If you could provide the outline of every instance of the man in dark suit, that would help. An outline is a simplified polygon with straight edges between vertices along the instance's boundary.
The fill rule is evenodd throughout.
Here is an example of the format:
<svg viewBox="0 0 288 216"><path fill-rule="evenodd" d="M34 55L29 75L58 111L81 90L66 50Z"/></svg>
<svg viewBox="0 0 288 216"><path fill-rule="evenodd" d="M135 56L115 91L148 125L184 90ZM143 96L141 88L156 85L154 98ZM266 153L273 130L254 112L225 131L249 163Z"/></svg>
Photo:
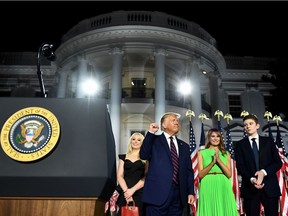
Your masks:
<svg viewBox="0 0 288 216"><path fill-rule="evenodd" d="M179 130L179 119L180 115L176 113L165 113L161 119L161 128L163 132L161 135L155 135L159 128L157 124L155 123L150 124L149 131L146 135L140 150L140 158L149 161L149 165L148 172L146 176L143 190L142 199L143 202L146 206L146 216L181 216L183 211L187 204L191 204L195 201L194 192L194 175L189 150L189 145L175 136ZM176 156L169 150L174 148L173 145L175 145L177 151Z"/></svg>
<svg viewBox="0 0 288 216"><path fill-rule="evenodd" d="M281 194L276 172L281 168L282 164L277 148L272 138L268 137L259 136L257 131L260 126L257 118L255 115L249 114L243 118L244 128L246 130L248 137L244 138L237 143L235 149L236 166L239 174L242 176L241 195L244 199L244 211L246 212L246 216L260 216L260 203L263 205L265 214L269 216L278 216L278 201ZM255 145L255 153L253 152L253 145Z"/></svg>

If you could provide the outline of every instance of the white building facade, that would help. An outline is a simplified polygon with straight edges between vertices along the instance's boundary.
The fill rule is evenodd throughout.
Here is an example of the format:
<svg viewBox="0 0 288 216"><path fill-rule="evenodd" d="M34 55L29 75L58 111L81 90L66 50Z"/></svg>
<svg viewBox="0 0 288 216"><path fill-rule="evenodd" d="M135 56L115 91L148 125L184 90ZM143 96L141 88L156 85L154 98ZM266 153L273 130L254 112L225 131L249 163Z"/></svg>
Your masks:
<svg viewBox="0 0 288 216"><path fill-rule="evenodd" d="M274 59L266 58L222 56L217 47L216 41L207 31L197 24L171 15L159 12L135 11L117 11L81 21L66 33L62 38L61 44L55 51L57 58L55 62L43 62L41 68L48 97L67 98L85 98L89 97L106 98L110 113L117 153L125 153L130 135L135 131L146 132L150 123L156 121L158 124L162 114L169 111L180 113L181 132L177 135L189 143L189 119L186 115L187 110L191 110L195 113L192 122L197 144L200 142L201 128L201 121L198 117L202 112L210 119L203 121L205 131L212 127L217 127L217 118L214 114L218 110L231 114L233 118L230 122L230 128L233 141L237 141L243 137L242 118L239 114L244 110L257 115L259 119L262 133L266 135L268 130L264 114L268 107L270 92L274 87L271 83L265 82L261 79L263 75L269 75L268 64ZM2 53L0 69L0 90L1 96L38 96L40 90L34 62L35 53ZM82 90L82 83L88 78L93 78L99 82L100 90L96 95L87 95ZM280 128L284 142L288 139L287 122L281 122ZM181 84L184 80L192 85L192 93L184 95L185 89ZM227 121L221 116L221 123L225 132ZM276 135L276 126L272 123L272 132Z"/></svg>

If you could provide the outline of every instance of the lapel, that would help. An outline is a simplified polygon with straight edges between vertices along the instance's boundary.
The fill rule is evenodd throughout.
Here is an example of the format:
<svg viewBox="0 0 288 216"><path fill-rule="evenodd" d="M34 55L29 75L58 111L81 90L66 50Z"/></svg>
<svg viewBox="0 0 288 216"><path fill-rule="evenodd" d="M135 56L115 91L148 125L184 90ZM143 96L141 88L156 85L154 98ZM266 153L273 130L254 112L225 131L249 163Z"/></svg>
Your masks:
<svg viewBox="0 0 288 216"><path fill-rule="evenodd" d="M171 159L171 163L172 161L171 154L167 140L164 134L165 133L162 133L160 139L160 140L162 144L162 145L169 156L169 158Z"/></svg>
<svg viewBox="0 0 288 216"><path fill-rule="evenodd" d="M263 142L264 142L263 137L259 136L259 159L260 159L259 164L261 168L261 161L264 161L261 159L262 157L263 153L265 150L264 151L265 146ZM265 160L265 156L263 159Z"/></svg>
<svg viewBox="0 0 288 216"><path fill-rule="evenodd" d="M182 163L180 162L183 157L183 142L176 137L178 145L178 149L179 153L178 151L179 155L178 153L179 157L179 165Z"/></svg>

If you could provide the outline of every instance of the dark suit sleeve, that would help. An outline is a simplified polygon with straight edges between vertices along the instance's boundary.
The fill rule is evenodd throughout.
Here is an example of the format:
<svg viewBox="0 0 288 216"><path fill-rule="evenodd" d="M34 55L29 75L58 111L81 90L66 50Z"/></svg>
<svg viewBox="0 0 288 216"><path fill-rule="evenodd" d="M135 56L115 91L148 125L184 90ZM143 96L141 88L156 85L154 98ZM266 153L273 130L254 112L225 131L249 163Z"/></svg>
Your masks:
<svg viewBox="0 0 288 216"><path fill-rule="evenodd" d="M254 177L256 170L253 165L254 162L253 161L251 157L250 159L249 152L251 147L247 144L249 144L249 140L245 138L236 143L235 149L235 153L236 165L238 173L243 177L241 178L247 179L249 182L251 177Z"/></svg>
<svg viewBox="0 0 288 216"><path fill-rule="evenodd" d="M188 191L189 195L195 195L194 182L194 174L192 162L190 155L189 148L188 150L189 154L188 155L188 168L187 166L188 172Z"/></svg>
<svg viewBox="0 0 288 216"><path fill-rule="evenodd" d="M260 135L259 140L260 165L260 170L263 169L267 172L267 177L270 175L275 175L276 172L281 168L282 164L278 151L275 144L274 143L273 139L266 137L261 137ZM247 138L238 141L235 148L235 154L236 164L238 172L243 178L251 180L249 179L254 176L255 172L257 171L255 168L253 159L251 155L251 149L249 141Z"/></svg>
<svg viewBox="0 0 288 216"><path fill-rule="evenodd" d="M263 161L262 164L260 164L260 168L264 168L267 173L267 176L271 175L275 175L276 172L282 167L282 163L281 159L279 155L278 149L277 149L273 139L265 137L260 137L260 142L263 143L263 151L260 151L260 163Z"/></svg>
<svg viewBox="0 0 288 216"><path fill-rule="evenodd" d="M179 151L179 182L180 188L179 186L180 191L181 201L183 206L187 205L188 199L188 195L195 195L194 186L194 174L192 164L192 162L189 149L189 145L185 142L184 141L177 138L177 140Z"/></svg>
<svg viewBox="0 0 288 216"><path fill-rule="evenodd" d="M152 145L154 141L157 136L158 135L153 134L149 132L148 131L143 141L142 145L140 149L140 158L144 160L148 160L148 162L151 158L152 154L152 146L154 145Z"/></svg>
<svg viewBox="0 0 288 216"><path fill-rule="evenodd" d="M187 185L187 191L188 195L195 195L194 186L194 173L192 165L192 162L189 149L189 145L185 142L179 139L177 139L178 144L180 153L180 163L183 164L183 169L186 169L182 171L181 167L180 170L180 174L183 178L183 183L181 177L180 180L181 184L186 185ZM186 198L187 194L183 196L186 200L187 196ZM185 177L185 181L184 179Z"/></svg>

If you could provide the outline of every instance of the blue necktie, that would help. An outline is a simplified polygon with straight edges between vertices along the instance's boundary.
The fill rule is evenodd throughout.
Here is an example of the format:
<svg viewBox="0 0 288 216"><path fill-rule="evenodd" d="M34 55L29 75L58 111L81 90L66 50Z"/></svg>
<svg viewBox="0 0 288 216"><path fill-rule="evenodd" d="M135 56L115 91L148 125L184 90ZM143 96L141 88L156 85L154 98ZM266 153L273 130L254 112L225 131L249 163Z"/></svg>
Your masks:
<svg viewBox="0 0 288 216"><path fill-rule="evenodd" d="M257 172L259 169L259 153L255 139L257 138L255 138L250 139L252 140L252 147L255 161L256 165Z"/></svg>
<svg viewBox="0 0 288 216"><path fill-rule="evenodd" d="M179 164L178 157L175 145L173 141L173 137L170 137L170 147L171 155L173 166L173 180L175 184L178 184L178 180Z"/></svg>

